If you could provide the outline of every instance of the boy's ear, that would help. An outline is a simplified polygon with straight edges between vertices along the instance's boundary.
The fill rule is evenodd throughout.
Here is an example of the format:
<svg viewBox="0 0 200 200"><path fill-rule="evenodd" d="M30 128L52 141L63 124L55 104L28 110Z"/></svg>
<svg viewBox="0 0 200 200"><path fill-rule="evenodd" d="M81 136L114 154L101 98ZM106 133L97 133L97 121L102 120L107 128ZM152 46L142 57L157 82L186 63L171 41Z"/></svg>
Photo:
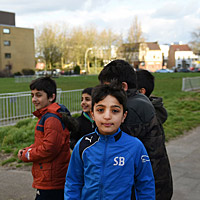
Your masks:
<svg viewBox="0 0 200 200"><path fill-rule="evenodd" d="M90 110L90 114L91 114L93 120L96 120L94 118L94 114L92 110Z"/></svg>
<svg viewBox="0 0 200 200"><path fill-rule="evenodd" d="M128 84L126 82L122 82L122 86L125 92L126 91L128 90Z"/></svg>
<svg viewBox="0 0 200 200"><path fill-rule="evenodd" d="M53 102L53 101L55 98L55 92L54 94L53 92L52 97L49 98L49 101L52 102Z"/></svg>
<svg viewBox="0 0 200 200"><path fill-rule="evenodd" d="M146 89L145 88L141 88L140 90L139 88L139 92L145 95L146 91Z"/></svg>
<svg viewBox="0 0 200 200"><path fill-rule="evenodd" d="M126 111L123 115L122 122L120 123L123 123L127 115L128 111Z"/></svg>

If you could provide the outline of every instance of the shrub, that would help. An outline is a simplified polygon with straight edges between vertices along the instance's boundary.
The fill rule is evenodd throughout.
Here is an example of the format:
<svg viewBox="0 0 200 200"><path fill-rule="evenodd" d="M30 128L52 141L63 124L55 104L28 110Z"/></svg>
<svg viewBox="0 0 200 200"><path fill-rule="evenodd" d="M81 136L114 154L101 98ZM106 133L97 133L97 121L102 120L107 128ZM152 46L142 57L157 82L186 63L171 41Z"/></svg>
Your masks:
<svg viewBox="0 0 200 200"><path fill-rule="evenodd" d="M32 69L22 69L23 76L24 75L34 75L35 73L36 72Z"/></svg>
<svg viewBox="0 0 200 200"><path fill-rule="evenodd" d="M67 75L72 75L73 74L71 70L67 70L69 71L64 71L64 73L62 74Z"/></svg>
<svg viewBox="0 0 200 200"><path fill-rule="evenodd" d="M14 76L21 76L23 74L20 72L16 72L15 71Z"/></svg>
<svg viewBox="0 0 200 200"><path fill-rule="evenodd" d="M76 65L74 68L74 74L80 74L80 66Z"/></svg>

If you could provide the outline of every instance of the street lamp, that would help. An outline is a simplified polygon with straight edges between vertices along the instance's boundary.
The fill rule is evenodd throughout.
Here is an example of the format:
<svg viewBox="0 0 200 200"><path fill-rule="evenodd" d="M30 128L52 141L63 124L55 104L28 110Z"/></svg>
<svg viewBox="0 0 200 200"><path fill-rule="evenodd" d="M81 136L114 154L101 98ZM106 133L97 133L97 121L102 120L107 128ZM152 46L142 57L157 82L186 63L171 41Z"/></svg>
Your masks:
<svg viewBox="0 0 200 200"><path fill-rule="evenodd" d="M86 73L87 63L87 55L90 50L92 50L92 48L87 48L86 52L85 53L85 71Z"/></svg>

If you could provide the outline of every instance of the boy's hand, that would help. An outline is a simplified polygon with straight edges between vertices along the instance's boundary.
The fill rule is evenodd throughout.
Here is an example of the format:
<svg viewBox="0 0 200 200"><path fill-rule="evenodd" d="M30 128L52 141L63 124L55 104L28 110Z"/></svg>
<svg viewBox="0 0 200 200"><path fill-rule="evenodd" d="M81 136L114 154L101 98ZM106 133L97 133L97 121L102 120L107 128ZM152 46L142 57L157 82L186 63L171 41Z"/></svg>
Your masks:
<svg viewBox="0 0 200 200"><path fill-rule="evenodd" d="M19 160L22 160L22 155L24 150L22 149L21 148L18 152L18 156Z"/></svg>

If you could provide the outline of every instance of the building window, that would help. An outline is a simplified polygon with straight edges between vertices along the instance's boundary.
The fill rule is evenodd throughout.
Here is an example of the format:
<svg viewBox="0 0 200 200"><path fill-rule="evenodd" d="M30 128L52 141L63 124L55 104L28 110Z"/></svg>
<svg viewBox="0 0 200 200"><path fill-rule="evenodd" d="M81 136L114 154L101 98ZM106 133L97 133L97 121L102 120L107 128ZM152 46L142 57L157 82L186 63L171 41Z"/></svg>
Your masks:
<svg viewBox="0 0 200 200"><path fill-rule="evenodd" d="M10 29L8 28L3 28L3 33L6 34L10 34Z"/></svg>
<svg viewBox="0 0 200 200"><path fill-rule="evenodd" d="M5 53L5 58L11 58L11 53Z"/></svg>
<svg viewBox="0 0 200 200"><path fill-rule="evenodd" d="M12 68L12 66L13 65L9 64L5 66L6 70L9 70L9 72Z"/></svg>
<svg viewBox="0 0 200 200"><path fill-rule="evenodd" d="M4 40L4 46L10 46L11 44L12 43L8 40Z"/></svg>

